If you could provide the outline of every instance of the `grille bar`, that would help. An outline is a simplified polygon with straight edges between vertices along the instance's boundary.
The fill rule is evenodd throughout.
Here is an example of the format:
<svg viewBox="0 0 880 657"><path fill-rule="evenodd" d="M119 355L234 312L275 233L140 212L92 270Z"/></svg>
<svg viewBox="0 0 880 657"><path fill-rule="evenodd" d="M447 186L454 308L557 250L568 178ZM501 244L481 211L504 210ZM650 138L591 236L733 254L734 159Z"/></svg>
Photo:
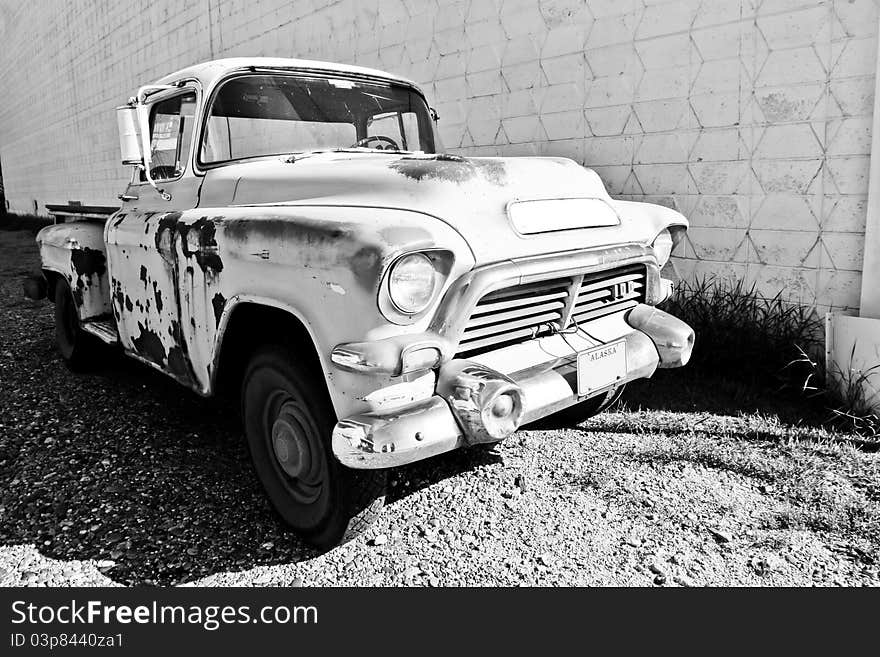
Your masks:
<svg viewBox="0 0 880 657"><path fill-rule="evenodd" d="M503 311L514 308L556 300L562 303L567 296L567 291L559 291L540 295L517 298L487 303L478 305L473 314L472 318Z"/></svg>
<svg viewBox="0 0 880 657"><path fill-rule="evenodd" d="M521 329L502 336L497 335L479 340L475 340L460 344L458 354L459 356L466 355L473 355L474 352L487 350L486 347L499 346L505 343L512 343L521 340L532 339L534 332L532 329Z"/></svg>
<svg viewBox="0 0 880 657"><path fill-rule="evenodd" d="M576 312L572 315L573 323L584 324L596 319L632 308L638 305L639 301L631 300L625 302L607 306L600 308L583 312Z"/></svg>
<svg viewBox="0 0 880 657"><path fill-rule="evenodd" d="M552 324L556 319L555 323L557 327L560 316L558 312L550 312L518 319L513 321L509 321L478 328L468 332L468 338L472 339L494 334L506 332L510 330L527 327L538 327L542 324Z"/></svg>
<svg viewBox="0 0 880 657"><path fill-rule="evenodd" d="M598 289L603 289L615 284L634 281L638 282L644 280L645 276L644 272L639 273L634 273L615 276L609 279L592 280L588 281L586 277L579 292L582 293Z"/></svg>
<svg viewBox="0 0 880 657"><path fill-rule="evenodd" d="M561 310L566 305L561 301L551 301L551 302L535 305L531 305L527 308L517 308L510 311L499 313L483 314L472 318L468 325L469 328L474 328L486 325L522 318L526 313L544 314L548 312L557 311Z"/></svg>
<svg viewBox="0 0 880 657"><path fill-rule="evenodd" d="M603 299L610 299L612 295L612 291L608 288L586 293L584 292L579 293L575 305L581 305L586 303ZM633 283L633 291L626 295L632 298L636 298L642 294L643 283Z"/></svg>

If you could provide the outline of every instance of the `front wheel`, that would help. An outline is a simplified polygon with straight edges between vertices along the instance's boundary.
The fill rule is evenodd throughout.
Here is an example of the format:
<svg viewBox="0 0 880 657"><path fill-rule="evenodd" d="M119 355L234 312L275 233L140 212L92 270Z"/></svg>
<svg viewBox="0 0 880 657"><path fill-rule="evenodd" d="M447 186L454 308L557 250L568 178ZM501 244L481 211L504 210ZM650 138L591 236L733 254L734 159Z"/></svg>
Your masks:
<svg viewBox="0 0 880 657"><path fill-rule="evenodd" d="M621 397L627 385L623 384L619 387L576 404L548 416L545 421L552 426L565 427L573 427L600 413L618 401Z"/></svg>
<svg viewBox="0 0 880 657"><path fill-rule="evenodd" d="M315 372L305 364L299 363L291 350L277 346L269 346L257 351L248 365L242 385L242 409L245 431L256 472L271 502L284 521L308 543L320 549L327 549L352 538L366 529L383 507L387 478L385 470L351 470L339 464L332 455L330 440L335 418L331 405Z"/></svg>

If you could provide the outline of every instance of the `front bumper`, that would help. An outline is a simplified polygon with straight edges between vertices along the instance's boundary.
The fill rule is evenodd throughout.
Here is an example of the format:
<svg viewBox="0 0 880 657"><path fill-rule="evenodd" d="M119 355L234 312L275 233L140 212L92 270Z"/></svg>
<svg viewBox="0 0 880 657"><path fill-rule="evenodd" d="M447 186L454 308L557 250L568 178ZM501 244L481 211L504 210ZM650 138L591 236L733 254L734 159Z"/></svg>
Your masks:
<svg viewBox="0 0 880 657"><path fill-rule="evenodd" d="M367 413L341 420L333 430L332 448L337 460L349 467L363 469L396 467L474 443L499 441L517 427L634 380L651 376L658 367L677 367L686 364L693 348L694 332L686 323L651 306L641 304L623 316L613 316L591 323L588 333L582 330L535 339L468 359L453 359L440 368L436 395L385 413ZM626 374L611 385L593 389L585 396L578 396L577 371L577 353L620 339L626 342ZM498 394L510 394L514 400L513 427L488 427L480 404L491 404Z"/></svg>

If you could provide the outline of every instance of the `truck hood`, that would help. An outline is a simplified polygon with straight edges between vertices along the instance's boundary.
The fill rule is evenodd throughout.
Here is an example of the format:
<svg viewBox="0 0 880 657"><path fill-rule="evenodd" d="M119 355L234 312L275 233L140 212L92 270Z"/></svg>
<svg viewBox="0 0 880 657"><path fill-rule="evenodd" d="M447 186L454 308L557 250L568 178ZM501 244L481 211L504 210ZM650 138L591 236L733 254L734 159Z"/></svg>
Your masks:
<svg viewBox="0 0 880 657"><path fill-rule="evenodd" d="M350 206L404 209L425 214L447 223L466 239L478 264L526 256L634 242L648 244L668 225L688 225L683 215L659 205L611 200L598 174L566 158L534 157L494 158L464 158L456 156L366 152L328 152L239 163L210 170L205 177L200 198L200 207L297 205ZM511 220L511 203L541 200L545 205L526 203L532 211L528 232ZM568 199L591 199L573 203ZM591 214L604 217L597 221Z"/></svg>

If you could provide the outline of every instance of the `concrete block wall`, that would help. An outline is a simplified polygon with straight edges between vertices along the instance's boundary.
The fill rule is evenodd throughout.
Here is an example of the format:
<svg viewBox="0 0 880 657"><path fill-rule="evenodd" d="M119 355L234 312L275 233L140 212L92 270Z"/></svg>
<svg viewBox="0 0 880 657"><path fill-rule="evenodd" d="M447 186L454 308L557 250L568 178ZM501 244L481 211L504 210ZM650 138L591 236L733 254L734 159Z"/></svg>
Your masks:
<svg viewBox="0 0 880 657"><path fill-rule="evenodd" d="M25 211L68 200L112 204L127 175L118 164L113 111L139 84L194 62L222 56L272 55L305 57L372 66L400 73L420 82L441 116L441 135L446 148L467 154L564 155L597 170L614 196L673 206L689 216L693 227L674 264L680 276L724 275L755 282L766 295L776 294L826 310L856 311L859 302L877 42L878 0L161 0L112 3L93 0L6 0L0 3L0 90L0 154L11 210Z"/></svg>

